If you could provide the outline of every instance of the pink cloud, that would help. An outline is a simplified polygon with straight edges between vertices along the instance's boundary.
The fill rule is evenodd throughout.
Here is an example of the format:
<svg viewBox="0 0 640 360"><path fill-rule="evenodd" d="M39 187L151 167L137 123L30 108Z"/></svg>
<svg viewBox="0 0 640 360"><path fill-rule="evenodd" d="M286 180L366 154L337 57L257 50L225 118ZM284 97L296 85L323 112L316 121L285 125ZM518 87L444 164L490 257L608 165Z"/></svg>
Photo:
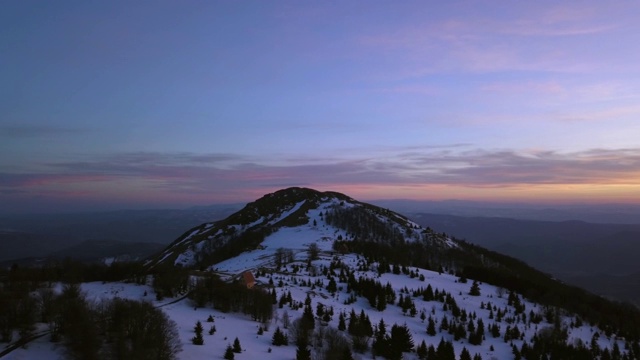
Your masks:
<svg viewBox="0 0 640 360"><path fill-rule="evenodd" d="M303 186L346 192L353 196L394 198L400 196L426 198L491 196L504 199L521 197L529 190L544 198L550 198L562 187L573 187L580 190L573 193L589 198L589 191L612 191L612 185L625 190L631 200L637 197L634 192L640 193L640 149L600 149L571 153L560 153L551 151L475 150L454 148L445 149L417 148L398 149L379 157L327 162L319 161L299 161L282 164L270 164L265 159L259 163L225 163L224 168L216 161L203 164L184 164L185 155L165 154L149 154L138 164L130 164L131 156L118 155L97 161L55 164L60 173L4 174L0 174L0 197L6 199L5 204L35 196L78 201L133 202L153 204L194 204L247 201L284 187Z"/></svg>

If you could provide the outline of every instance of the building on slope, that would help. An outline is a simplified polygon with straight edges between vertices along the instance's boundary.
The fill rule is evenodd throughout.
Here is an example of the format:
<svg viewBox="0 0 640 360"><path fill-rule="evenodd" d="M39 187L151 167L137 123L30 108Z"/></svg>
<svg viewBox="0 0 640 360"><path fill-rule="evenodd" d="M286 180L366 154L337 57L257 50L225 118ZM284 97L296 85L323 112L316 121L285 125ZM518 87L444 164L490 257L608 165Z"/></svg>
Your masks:
<svg viewBox="0 0 640 360"><path fill-rule="evenodd" d="M256 280L252 272L248 270L242 273L240 277L240 281L242 285L246 286L246 288L251 289L255 286L256 282Z"/></svg>

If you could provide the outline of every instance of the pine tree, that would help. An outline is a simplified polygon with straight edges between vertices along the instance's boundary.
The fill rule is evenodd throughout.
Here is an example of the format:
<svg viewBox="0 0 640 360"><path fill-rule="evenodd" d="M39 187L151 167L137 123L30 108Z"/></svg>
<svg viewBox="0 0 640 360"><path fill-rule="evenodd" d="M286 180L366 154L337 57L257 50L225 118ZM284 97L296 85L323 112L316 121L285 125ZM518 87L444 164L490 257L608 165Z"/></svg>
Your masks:
<svg viewBox="0 0 640 360"><path fill-rule="evenodd" d="M242 350L239 339L236 337L233 344L233 352L237 353L241 353L242 351Z"/></svg>
<svg viewBox="0 0 640 360"><path fill-rule="evenodd" d="M195 345L203 345L204 343L204 339L202 334L203 330L202 324L198 320L194 328L195 334L195 335L192 339L192 343Z"/></svg>
<svg viewBox="0 0 640 360"><path fill-rule="evenodd" d="M438 360L455 360L455 354L453 346L454 345L450 342L446 341L442 338L441 339L440 343L439 343L436 351L437 357Z"/></svg>
<svg viewBox="0 0 640 360"><path fill-rule="evenodd" d="M224 355L224 359L227 360L234 360L235 354L234 356L233 348L229 345L228 345L225 351Z"/></svg>
<svg viewBox="0 0 640 360"><path fill-rule="evenodd" d="M281 331L279 327L277 327L272 338L272 345L277 346L284 346L288 345L288 337Z"/></svg>
<svg viewBox="0 0 640 360"><path fill-rule="evenodd" d="M426 289L423 295L423 300L426 301L430 301L434 300L434 295L433 290L430 284L429 284Z"/></svg>
<svg viewBox="0 0 640 360"><path fill-rule="evenodd" d="M480 289L479 284L478 282L474 280L469 292L469 295L474 296L480 296Z"/></svg>
<svg viewBox="0 0 640 360"><path fill-rule="evenodd" d="M432 317L430 316L428 320L427 333L430 336L435 336L436 334L435 322L434 321Z"/></svg>
<svg viewBox="0 0 640 360"><path fill-rule="evenodd" d="M438 359L437 354L437 352L434 346L433 345L429 345L427 355L427 359Z"/></svg>
<svg viewBox="0 0 640 360"><path fill-rule="evenodd" d="M354 360L351 350L349 346L345 346L344 350L340 359L341 360Z"/></svg>
<svg viewBox="0 0 640 360"><path fill-rule="evenodd" d="M376 336L373 342L372 347L373 351L375 355L386 356L388 351L388 340L386 336L386 326L382 317L376 329Z"/></svg>
<svg viewBox="0 0 640 360"><path fill-rule="evenodd" d="M297 347L296 354L296 360L311 360L311 351L309 350L305 342L300 342Z"/></svg>
<svg viewBox="0 0 640 360"><path fill-rule="evenodd" d="M416 352L420 360L424 360L427 359L428 354L428 350L426 344L424 340L422 340L421 344L417 347Z"/></svg>
<svg viewBox="0 0 640 360"><path fill-rule="evenodd" d="M328 290L331 294L335 294L335 293L337 290L337 284L334 278L332 277L331 277L327 286L327 292Z"/></svg>
<svg viewBox="0 0 640 360"><path fill-rule="evenodd" d="M310 331L314 329L314 316L310 304L306 305L305 306L302 317L301 318L301 325L305 331Z"/></svg>
<svg viewBox="0 0 640 360"><path fill-rule="evenodd" d="M401 326L394 324L391 329L391 335L389 341L389 345L391 354L393 358L400 358L402 352L409 352L413 350L414 344L411 333L410 332L406 325Z"/></svg>
<svg viewBox="0 0 640 360"><path fill-rule="evenodd" d="M339 316L339 319L338 330L342 331L346 330L346 325L345 320L344 313L341 312Z"/></svg>
<svg viewBox="0 0 640 360"><path fill-rule="evenodd" d="M459 358L461 360L472 360L471 354L469 352L466 348L467 347L463 347L462 351Z"/></svg>

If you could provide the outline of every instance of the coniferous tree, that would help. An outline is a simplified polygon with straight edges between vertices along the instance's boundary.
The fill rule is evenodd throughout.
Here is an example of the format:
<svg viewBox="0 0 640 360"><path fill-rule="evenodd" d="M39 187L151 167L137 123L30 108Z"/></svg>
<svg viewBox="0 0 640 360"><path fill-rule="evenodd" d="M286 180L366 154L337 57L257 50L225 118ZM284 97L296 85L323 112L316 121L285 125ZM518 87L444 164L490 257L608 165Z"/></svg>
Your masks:
<svg viewBox="0 0 640 360"><path fill-rule="evenodd" d="M372 349L375 355L387 356L388 350L388 340L386 334L386 326L383 319L381 318L376 330L375 338L372 345Z"/></svg>
<svg viewBox="0 0 640 360"><path fill-rule="evenodd" d="M296 360L311 360L311 352L306 343L304 342L299 342L297 346L296 353Z"/></svg>
<svg viewBox="0 0 640 360"><path fill-rule="evenodd" d="M466 347L463 347L463 348L460 355L459 360L472 360L471 354L469 352Z"/></svg>
<svg viewBox="0 0 640 360"><path fill-rule="evenodd" d="M204 339L202 334L203 330L202 324L198 320L194 328L195 334L195 335L192 339L192 343L195 345L203 345L204 343Z"/></svg>
<svg viewBox="0 0 640 360"><path fill-rule="evenodd" d="M406 325L400 326L395 323L392 327L390 332L391 334L389 341L390 352L393 358L402 358L401 354L404 352L409 352L413 350L414 344L411 333L410 332Z"/></svg>
<svg viewBox="0 0 640 360"><path fill-rule="evenodd" d="M344 349L341 357L340 360L354 360L351 350L349 346L346 346Z"/></svg>
<svg viewBox="0 0 640 360"><path fill-rule="evenodd" d="M428 355L428 349L424 340L423 339L419 346L416 348L416 352L420 360L426 360Z"/></svg>
<svg viewBox="0 0 640 360"><path fill-rule="evenodd" d="M478 281L475 281L475 279L469 291L469 295L474 296L479 296L480 294L480 289Z"/></svg>
<svg viewBox="0 0 640 360"><path fill-rule="evenodd" d="M313 330L314 328L314 319L313 312L311 308L310 304L306 305L305 306L301 320L301 326L302 324L304 330L309 331Z"/></svg>
<svg viewBox="0 0 640 360"><path fill-rule="evenodd" d="M469 342L474 345L481 345L483 341L484 335L484 324L482 320L483 319L478 319L476 329L474 333L472 335L470 334L469 338Z"/></svg>
<svg viewBox="0 0 640 360"><path fill-rule="evenodd" d="M427 355L427 359L438 359L438 357L436 349L433 345L429 345Z"/></svg>
<svg viewBox="0 0 640 360"><path fill-rule="evenodd" d="M338 330L342 331L346 330L346 326L344 314L342 311L339 316L339 319Z"/></svg>
<svg viewBox="0 0 640 360"><path fill-rule="evenodd" d="M234 360L235 355L234 354L233 347L232 349L231 345L228 345L225 351L224 355L224 359L227 360Z"/></svg>
<svg viewBox="0 0 640 360"><path fill-rule="evenodd" d="M426 301L430 301L434 300L434 295L433 290L430 284L429 284L424 292L423 296L423 300Z"/></svg>
<svg viewBox="0 0 640 360"><path fill-rule="evenodd" d="M277 327L272 338L272 345L277 346L284 346L288 345L288 339L287 335L282 332L279 327Z"/></svg>
<svg viewBox="0 0 640 360"><path fill-rule="evenodd" d="M334 278L332 277L331 277L327 286L327 292L328 290L331 294L335 294L335 293L337 290L337 284Z"/></svg>
<svg viewBox="0 0 640 360"><path fill-rule="evenodd" d="M455 360L455 354L453 346L454 345L450 342L446 341L442 338L436 350L437 358L439 360Z"/></svg>
<svg viewBox="0 0 640 360"><path fill-rule="evenodd" d="M242 347L241 347L239 339L237 337L234 339L233 346L233 352L237 353L241 353L242 351Z"/></svg>
<svg viewBox="0 0 640 360"><path fill-rule="evenodd" d="M428 324L427 329L426 331L429 336L435 336L436 334L435 322L431 316L430 316L428 320Z"/></svg>

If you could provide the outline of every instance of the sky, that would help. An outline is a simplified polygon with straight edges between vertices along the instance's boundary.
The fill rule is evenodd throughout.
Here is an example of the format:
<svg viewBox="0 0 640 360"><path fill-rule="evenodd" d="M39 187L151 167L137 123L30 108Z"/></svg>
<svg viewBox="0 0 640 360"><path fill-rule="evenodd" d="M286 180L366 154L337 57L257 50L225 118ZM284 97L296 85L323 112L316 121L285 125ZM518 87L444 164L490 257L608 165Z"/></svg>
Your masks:
<svg viewBox="0 0 640 360"><path fill-rule="evenodd" d="M176 208L208 204L246 202L283 187L300 186L343 192L359 200L394 199L559 203L640 203L640 2L634 1L431 1L70 1L6 0L0 6L0 212L68 211L123 208Z"/></svg>

